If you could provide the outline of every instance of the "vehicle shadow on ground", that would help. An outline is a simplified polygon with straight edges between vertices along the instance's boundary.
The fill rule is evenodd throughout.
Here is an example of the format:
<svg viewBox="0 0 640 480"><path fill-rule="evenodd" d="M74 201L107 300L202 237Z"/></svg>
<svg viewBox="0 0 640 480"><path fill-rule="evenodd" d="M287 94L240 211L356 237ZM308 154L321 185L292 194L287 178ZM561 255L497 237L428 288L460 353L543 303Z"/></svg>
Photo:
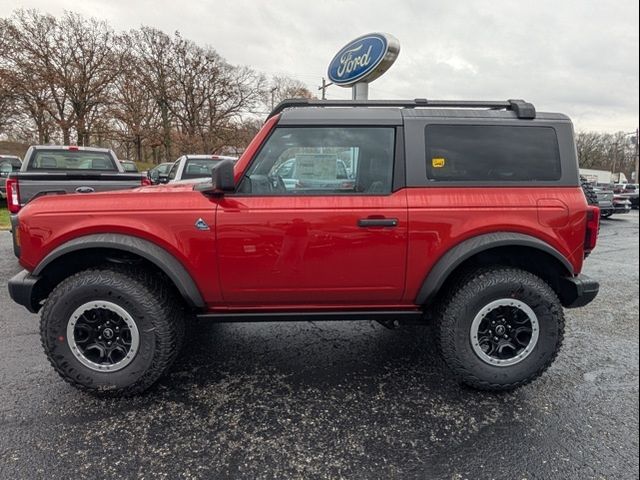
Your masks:
<svg viewBox="0 0 640 480"><path fill-rule="evenodd" d="M338 384L354 375L372 377L385 374L392 368L405 369L425 368L431 376L446 377L446 368L437 354L432 328L426 325L404 326L395 330L390 330L374 322L303 322L223 324L208 323L204 321L191 328L187 340L187 346L178 359L171 373L193 374L194 381L200 384L215 380L217 371L224 371L226 375L245 375L267 370L271 373L285 376L292 384L304 388L325 386Z"/></svg>
<svg viewBox="0 0 640 480"><path fill-rule="evenodd" d="M194 390L213 390L230 382L267 393L305 396L312 392L330 392L340 395L357 390L381 393L381 398L399 402L416 395L426 398L439 398L444 402L489 399L490 403L511 394L480 392L457 383L437 353L433 327L429 325L412 325L390 330L374 322L348 322L325 322L220 324L201 322L188 334L187 345L171 370L160 382L156 390L176 399L183 398Z"/></svg>

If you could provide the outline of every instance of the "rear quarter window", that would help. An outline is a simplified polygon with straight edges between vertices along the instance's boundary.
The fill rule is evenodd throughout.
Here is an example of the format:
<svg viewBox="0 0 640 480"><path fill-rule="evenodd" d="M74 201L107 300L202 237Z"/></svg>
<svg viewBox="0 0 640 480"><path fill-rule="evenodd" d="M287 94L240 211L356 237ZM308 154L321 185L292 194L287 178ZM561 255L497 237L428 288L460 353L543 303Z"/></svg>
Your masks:
<svg viewBox="0 0 640 480"><path fill-rule="evenodd" d="M561 163L557 135L553 127L523 126L464 125L428 125L425 129L426 157L426 168L428 180L434 182L489 182L558 181L561 177Z"/></svg>

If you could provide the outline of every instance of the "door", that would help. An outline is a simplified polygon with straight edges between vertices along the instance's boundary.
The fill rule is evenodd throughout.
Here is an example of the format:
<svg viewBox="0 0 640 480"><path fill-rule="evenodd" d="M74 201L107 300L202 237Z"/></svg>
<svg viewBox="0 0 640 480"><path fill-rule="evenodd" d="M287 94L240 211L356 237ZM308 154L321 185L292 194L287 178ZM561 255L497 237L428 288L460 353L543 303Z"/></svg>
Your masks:
<svg viewBox="0 0 640 480"><path fill-rule="evenodd" d="M236 194L225 196L218 205L216 226L219 269L223 297L226 303L250 307L298 305L391 305L399 303L404 292L407 243L407 204L405 190L392 191L395 150L395 129L391 127L278 127L251 164Z"/></svg>

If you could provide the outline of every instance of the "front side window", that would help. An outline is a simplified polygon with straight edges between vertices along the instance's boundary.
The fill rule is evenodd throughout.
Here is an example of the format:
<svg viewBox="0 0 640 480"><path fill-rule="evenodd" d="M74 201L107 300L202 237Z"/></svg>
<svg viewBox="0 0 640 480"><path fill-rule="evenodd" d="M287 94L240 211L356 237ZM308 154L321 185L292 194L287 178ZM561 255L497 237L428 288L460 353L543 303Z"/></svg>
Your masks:
<svg viewBox="0 0 640 480"><path fill-rule="evenodd" d="M259 195L277 194L288 195L377 194L387 194L391 192L395 135L394 127L280 127L275 130L249 168L239 189L240 193Z"/></svg>
<svg viewBox="0 0 640 480"><path fill-rule="evenodd" d="M432 182L502 182L527 181L552 181L561 179L561 168L558 142L555 130L549 127L525 126L429 125L425 128L427 177Z"/></svg>
<svg viewBox="0 0 640 480"><path fill-rule="evenodd" d="M172 164L170 163L164 163L157 167L158 170L160 174L167 174L172 166Z"/></svg>
<svg viewBox="0 0 640 480"><path fill-rule="evenodd" d="M82 171L97 171L118 172L115 162L109 153L105 152L101 152L77 150L36 150L31 161L30 168L34 170L63 171L75 170Z"/></svg>

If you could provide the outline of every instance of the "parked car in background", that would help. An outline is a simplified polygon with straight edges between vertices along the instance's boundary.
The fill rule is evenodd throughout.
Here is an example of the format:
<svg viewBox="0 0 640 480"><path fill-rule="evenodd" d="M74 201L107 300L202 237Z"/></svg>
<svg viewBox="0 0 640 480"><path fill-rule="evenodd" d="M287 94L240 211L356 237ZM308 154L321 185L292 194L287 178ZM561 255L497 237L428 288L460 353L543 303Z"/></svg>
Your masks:
<svg viewBox="0 0 640 480"><path fill-rule="evenodd" d="M6 199L6 180L9 174L14 171L18 171L21 167L22 163L18 156L10 155L0 155L0 199Z"/></svg>
<svg viewBox="0 0 640 480"><path fill-rule="evenodd" d="M614 194L612 202L613 202L614 214L623 214L631 212L632 205L631 201L623 195L619 194Z"/></svg>
<svg viewBox="0 0 640 480"><path fill-rule="evenodd" d="M84 193L135 188L149 183L145 176L135 173L126 173L113 151L101 148L70 146L33 146L29 148L19 171L10 173L6 182L8 208L11 213L16 213L31 200L43 195L74 193Z"/></svg>
<svg viewBox="0 0 640 480"><path fill-rule="evenodd" d="M615 213L614 208L613 202L614 194L612 191L608 191L602 188L597 187L593 189L597 196L598 204L600 209L600 213L602 218L608 218Z"/></svg>
<svg viewBox="0 0 640 480"><path fill-rule="evenodd" d="M184 155L174 162L169 172L167 179L167 183L175 183L185 181L193 182L200 180L207 180L211 178L211 174L213 167L223 160L237 161L237 157L214 155L202 155L191 154Z"/></svg>
<svg viewBox="0 0 640 480"><path fill-rule="evenodd" d="M128 160L119 160L119 161L123 168L125 172L130 173L138 173L139 171L137 166L135 162Z"/></svg>
<svg viewBox="0 0 640 480"><path fill-rule="evenodd" d="M168 179L168 175L171 168L174 162L164 162L154 167L147 172L147 176L152 184L167 183Z"/></svg>
<svg viewBox="0 0 640 480"><path fill-rule="evenodd" d="M638 208L639 204L639 193L640 189L638 184L624 184L620 185L617 185L613 192L629 200L631 204L632 208Z"/></svg>

